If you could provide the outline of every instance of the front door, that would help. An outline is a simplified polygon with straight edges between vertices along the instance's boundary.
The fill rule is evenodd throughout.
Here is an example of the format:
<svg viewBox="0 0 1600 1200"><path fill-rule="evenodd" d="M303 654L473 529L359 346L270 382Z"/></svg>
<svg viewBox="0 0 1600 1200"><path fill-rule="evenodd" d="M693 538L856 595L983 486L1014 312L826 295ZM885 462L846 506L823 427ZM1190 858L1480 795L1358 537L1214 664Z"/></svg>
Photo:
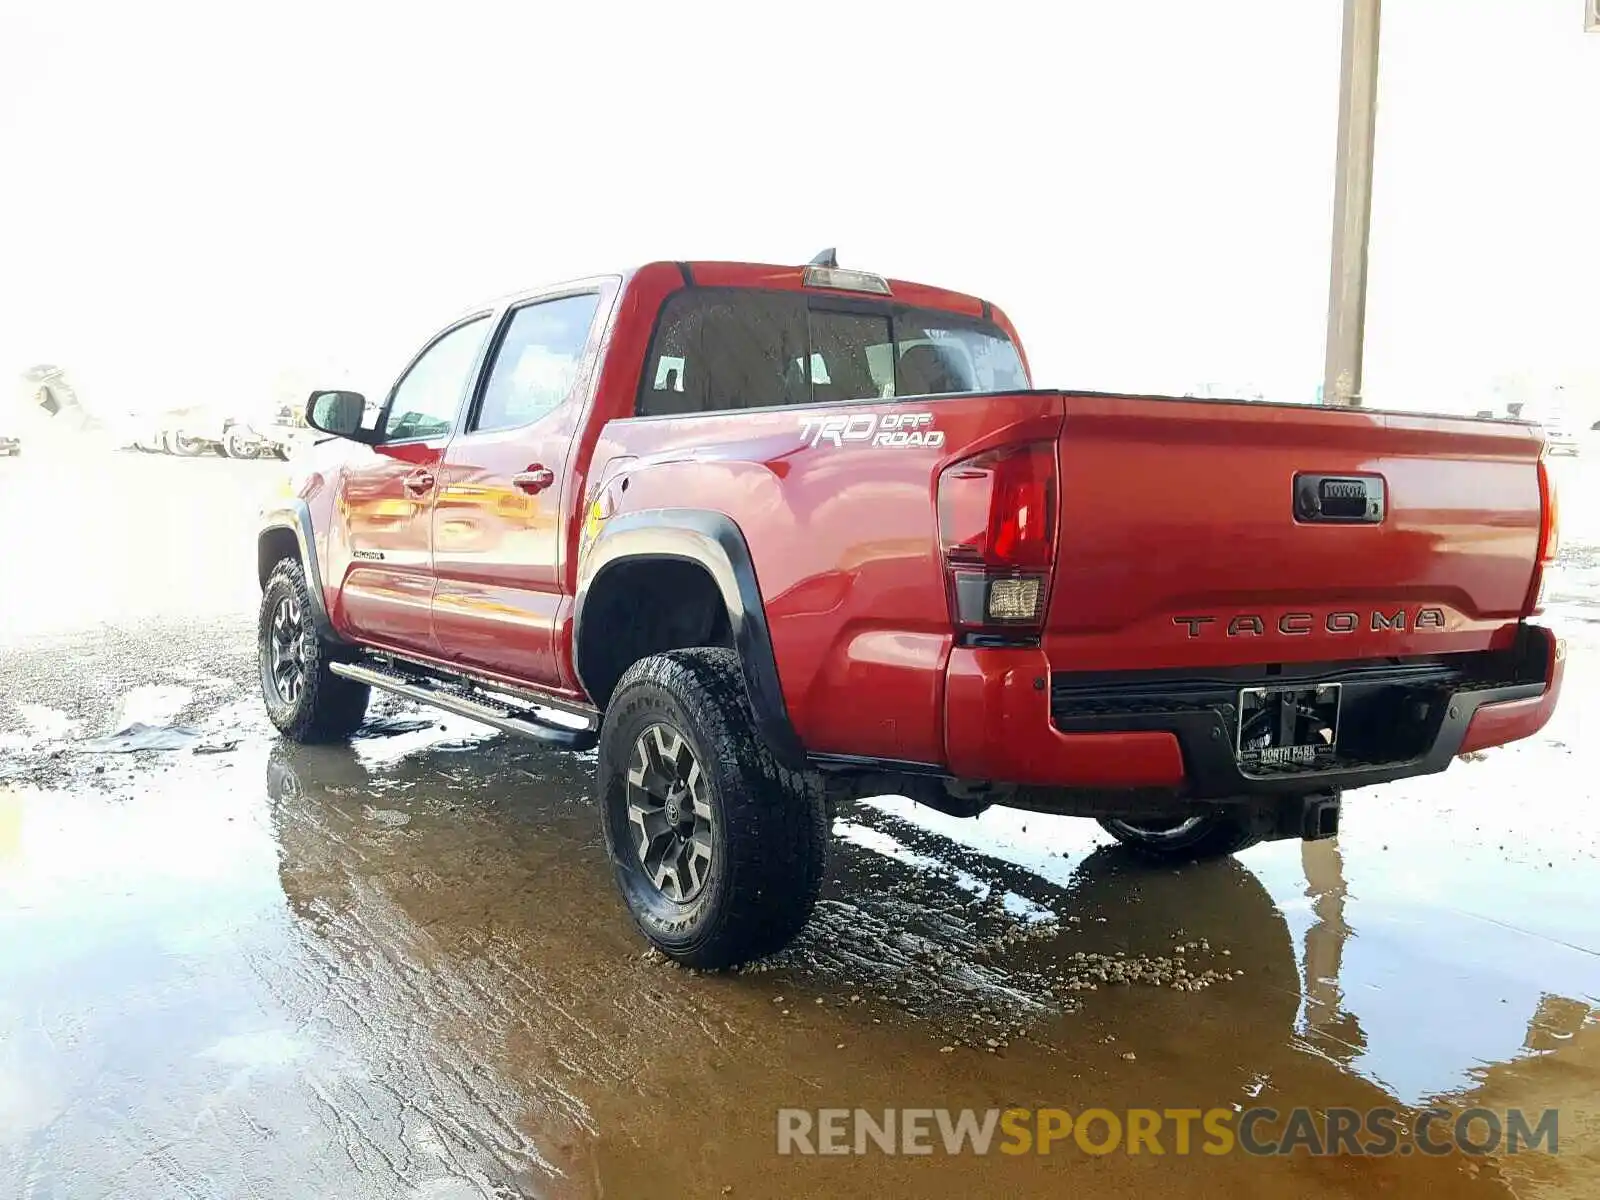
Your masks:
<svg viewBox="0 0 1600 1200"><path fill-rule="evenodd" d="M434 577L430 538L430 517L438 486L440 465L490 328L487 314L453 326L432 341L399 379L379 417L379 439L364 453L355 453L342 472L338 508L344 545L330 547L330 569L341 572L338 623L359 639L430 655L438 653L431 626L430 608Z"/></svg>
<svg viewBox="0 0 1600 1200"><path fill-rule="evenodd" d="M597 290L544 299L513 308L505 316L485 380L464 427L445 452L432 523L436 578L432 607L434 631L444 654L465 666L552 688L567 688L557 665L556 630L563 596L562 563L570 495L569 456L598 353L603 295Z"/></svg>

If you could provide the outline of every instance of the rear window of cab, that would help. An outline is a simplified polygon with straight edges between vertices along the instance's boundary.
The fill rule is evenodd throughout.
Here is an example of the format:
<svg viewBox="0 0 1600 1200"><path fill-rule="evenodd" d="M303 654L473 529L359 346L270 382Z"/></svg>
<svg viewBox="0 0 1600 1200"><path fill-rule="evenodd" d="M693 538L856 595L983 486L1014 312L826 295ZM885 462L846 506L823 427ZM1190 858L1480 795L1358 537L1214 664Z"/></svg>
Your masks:
<svg viewBox="0 0 1600 1200"><path fill-rule="evenodd" d="M1016 346L995 323L936 310L912 308L887 302L755 289L693 288L673 294L663 305L639 387L635 414L651 416L930 395L1014 391L1031 387Z"/></svg>

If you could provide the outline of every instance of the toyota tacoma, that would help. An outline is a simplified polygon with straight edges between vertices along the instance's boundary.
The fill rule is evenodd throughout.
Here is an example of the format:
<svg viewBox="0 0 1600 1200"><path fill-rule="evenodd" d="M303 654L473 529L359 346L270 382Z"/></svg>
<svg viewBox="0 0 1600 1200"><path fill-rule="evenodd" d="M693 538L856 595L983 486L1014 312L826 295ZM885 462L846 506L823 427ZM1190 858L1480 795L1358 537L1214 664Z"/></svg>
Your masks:
<svg viewBox="0 0 1600 1200"><path fill-rule="evenodd" d="M1160 861L1229 854L1264 839L1331 837L1344 791L1444 770L1458 755L1532 735L1548 721L1560 688L1565 644L1534 619L1557 544L1556 498L1532 424L1374 411L1038 389L1007 316L982 298L841 268L827 251L807 266L667 262L548 288L466 312L429 340L377 407L351 391L313 392L305 419L328 437L300 456L258 535L260 676L271 721L295 741L339 740L355 731L375 687L562 748L597 751L597 794L607 853L625 903L648 940L682 963L722 967L776 951L803 926L819 893L834 805L852 797L893 792L961 817L998 805L1098 819L1115 838Z"/></svg>

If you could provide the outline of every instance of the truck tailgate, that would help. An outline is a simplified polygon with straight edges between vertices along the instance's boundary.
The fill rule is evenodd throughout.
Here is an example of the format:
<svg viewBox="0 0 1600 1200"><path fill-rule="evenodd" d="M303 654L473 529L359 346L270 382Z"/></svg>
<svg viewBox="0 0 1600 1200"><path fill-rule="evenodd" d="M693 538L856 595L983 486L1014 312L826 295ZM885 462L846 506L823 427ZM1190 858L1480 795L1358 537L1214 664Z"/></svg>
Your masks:
<svg viewBox="0 0 1600 1200"><path fill-rule="evenodd" d="M1506 422L1282 405L1067 394L1059 451L1061 500L1057 560L1046 622L1046 646L1056 670L1165 669L1422 655L1507 647L1528 599L1540 533L1539 438L1530 427Z"/></svg>

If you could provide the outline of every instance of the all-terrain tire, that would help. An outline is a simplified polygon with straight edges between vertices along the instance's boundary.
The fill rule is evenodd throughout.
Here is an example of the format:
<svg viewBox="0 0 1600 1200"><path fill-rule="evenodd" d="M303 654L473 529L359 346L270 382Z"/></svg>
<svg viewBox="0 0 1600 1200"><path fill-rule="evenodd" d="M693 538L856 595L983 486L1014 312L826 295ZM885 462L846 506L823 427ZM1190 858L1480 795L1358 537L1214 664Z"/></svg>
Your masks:
<svg viewBox="0 0 1600 1200"><path fill-rule="evenodd" d="M1225 813L1213 812L1194 819L1194 824L1183 823L1166 829L1138 824L1137 820L1101 819L1100 825L1121 843L1146 858L1162 862L1192 861L1228 856L1248 848L1262 840L1250 823Z"/></svg>
<svg viewBox="0 0 1600 1200"><path fill-rule="evenodd" d="M360 726L365 716L370 695L369 686L335 675L329 670L334 648L318 634L312 619L313 608L304 569L297 558L285 558L277 564L266 582L258 617L258 659L263 695L271 721L285 736L299 743L325 743L345 740ZM295 612L301 629L294 640L301 675L299 687L290 696L274 670L274 624L290 611Z"/></svg>
<svg viewBox="0 0 1600 1200"><path fill-rule="evenodd" d="M600 732L597 787L607 850L622 897L642 932L660 951L676 961L700 968L725 968L774 953L790 942L810 917L824 877L830 830L821 780L814 774L780 767L757 733L736 651L705 646L647 657L630 666L612 694ZM642 740L659 728L681 737L701 775L710 822L711 860L697 893L680 902L658 887L644 866L628 813L629 779Z"/></svg>

